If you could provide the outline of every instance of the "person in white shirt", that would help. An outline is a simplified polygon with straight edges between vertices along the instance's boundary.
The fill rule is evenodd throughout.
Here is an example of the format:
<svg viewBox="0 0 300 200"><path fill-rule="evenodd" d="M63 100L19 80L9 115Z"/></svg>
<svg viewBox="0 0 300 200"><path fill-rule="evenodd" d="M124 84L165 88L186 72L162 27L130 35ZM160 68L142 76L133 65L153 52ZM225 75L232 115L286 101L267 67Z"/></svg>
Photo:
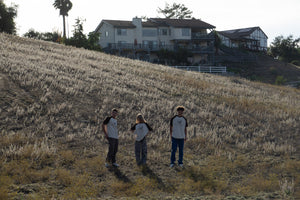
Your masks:
<svg viewBox="0 0 300 200"><path fill-rule="evenodd" d="M148 124L145 120L141 113L137 115L137 116L135 125L131 128L131 131L135 133L133 134L136 134L135 148L135 153L136 161L137 165L146 165L147 155L147 147L146 136L148 133L148 132L153 130Z"/></svg>
<svg viewBox="0 0 300 200"><path fill-rule="evenodd" d="M108 167L111 165L115 167L116 167L120 166L116 163L116 154L118 150L118 133L117 122L116 118L118 114L118 110L114 108L111 112L111 116L106 118L103 123L102 126L103 131L107 140L108 140L109 144L108 154L107 154L105 166Z"/></svg>
<svg viewBox="0 0 300 200"><path fill-rule="evenodd" d="M175 162L176 158L175 156L176 154L177 148L179 148L179 154L178 165L181 167L183 167L183 154L184 142L186 141L187 137L187 127L188 125L187 120L183 115L183 113L185 109L183 106L178 106L177 109L177 115L171 118L170 125L170 134L172 141L171 158L171 162L170 166L171 168L174 167Z"/></svg>

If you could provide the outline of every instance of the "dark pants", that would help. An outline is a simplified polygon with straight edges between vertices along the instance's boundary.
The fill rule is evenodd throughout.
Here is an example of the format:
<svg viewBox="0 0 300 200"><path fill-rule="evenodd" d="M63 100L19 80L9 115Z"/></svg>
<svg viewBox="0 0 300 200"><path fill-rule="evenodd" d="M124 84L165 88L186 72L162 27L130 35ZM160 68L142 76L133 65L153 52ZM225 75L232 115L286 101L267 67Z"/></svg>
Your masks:
<svg viewBox="0 0 300 200"><path fill-rule="evenodd" d="M136 141L135 144L135 149L136 163L139 165L143 164L144 165L146 164L147 156L147 147L146 138L144 138L144 139L140 141Z"/></svg>
<svg viewBox="0 0 300 200"><path fill-rule="evenodd" d="M184 139L177 139L172 137L172 142L171 159L171 164L175 164L174 163L176 159L175 156L177 149L178 146L179 148L179 155L178 164L183 164L183 153L184 143Z"/></svg>
<svg viewBox="0 0 300 200"><path fill-rule="evenodd" d="M112 138L108 138L109 146L109 150L107 155L106 162L111 163L115 163L116 161L116 154L118 150L118 139Z"/></svg>

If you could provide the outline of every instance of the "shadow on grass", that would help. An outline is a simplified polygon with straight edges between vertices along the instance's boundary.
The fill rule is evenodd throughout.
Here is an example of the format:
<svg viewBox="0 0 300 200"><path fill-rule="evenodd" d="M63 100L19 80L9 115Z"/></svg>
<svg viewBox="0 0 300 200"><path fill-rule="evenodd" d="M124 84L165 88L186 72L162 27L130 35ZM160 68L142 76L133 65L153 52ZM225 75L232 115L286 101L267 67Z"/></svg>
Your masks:
<svg viewBox="0 0 300 200"><path fill-rule="evenodd" d="M111 167L107 169L109 170L109 171L113 173L114 173L114 174L116 177L117 178L121 181L123 181L125 183L131 183L130 179L124 174L116 167Z"/></svg>
<svg viewBox="0 0 300 200"><path fill-rule="evenodd" d="M154 180L162 190L167 190L171 189L167 187L164 183L160 177L158 177L158 175L153 172L147 165L145 165L141 167L142 171L142 173L144 176L148 176L149 178Z"/></svg>

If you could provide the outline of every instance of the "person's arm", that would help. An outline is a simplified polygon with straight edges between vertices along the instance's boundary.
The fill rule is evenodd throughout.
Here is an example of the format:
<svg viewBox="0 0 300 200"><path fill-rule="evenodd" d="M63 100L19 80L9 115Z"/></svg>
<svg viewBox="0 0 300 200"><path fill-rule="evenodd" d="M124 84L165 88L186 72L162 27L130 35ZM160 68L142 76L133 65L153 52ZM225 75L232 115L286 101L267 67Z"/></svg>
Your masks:
<svg viewBox="0 0 300 200"><path fill-rule="evenodd" d="M172 138L173 125L173 121L174 117L170 120L170 137Z"/></svg>
<svg viewBox="0 0 300 200"><path fill-rule="evenodd" d="M107 126L106 124L102 124L102 129L106 138L107 139L108 139Z"/></svg>
<svg viewBox="0 0 300 200"><path fill-rule="evenodd" d="M145 123L149 131L153 131L153 128L147 123Z"/></svg>
<svg viewBox="0 0 300 200"><path fill-rule="evenodd" d="M102 124L102 129L106 138L107 139L108 139L107 126L106 124Z"/></svg>
<svg viewBox="0 0 300 200"><path fill-rule="evenodd" d="M102 129L105 135L106 139L108 139L107 125L109 122L111 118L112 117L107 117L104 121L102 125Z"/></svg>
<svg viewBox="0 0 300 200"><path fill-rule="evenodd" d="M130 130L131 130L132 133L134 133L134 132L136 128L135 129L136 125L136 124L132 126Z"/></svg>
<svg viewBox="0 0 300 200"><path fill-rule="evenodd" d="M185 142L187 139L187 129L188 123L186 118L183 118L186 120L185 133Z"/></svg>

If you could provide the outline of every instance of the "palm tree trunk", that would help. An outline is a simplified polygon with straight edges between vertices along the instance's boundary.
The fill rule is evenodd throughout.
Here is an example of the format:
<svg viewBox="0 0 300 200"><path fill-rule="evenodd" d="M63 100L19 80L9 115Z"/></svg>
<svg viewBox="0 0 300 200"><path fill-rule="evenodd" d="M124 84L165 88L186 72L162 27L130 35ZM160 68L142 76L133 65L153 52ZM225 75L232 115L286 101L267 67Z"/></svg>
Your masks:
<svg viewBox="0 0 300 200"><path fill-rule="evenodd" d="M63 15L63 38L66 39L66 30L65 19L65 15Z"/></svg>

